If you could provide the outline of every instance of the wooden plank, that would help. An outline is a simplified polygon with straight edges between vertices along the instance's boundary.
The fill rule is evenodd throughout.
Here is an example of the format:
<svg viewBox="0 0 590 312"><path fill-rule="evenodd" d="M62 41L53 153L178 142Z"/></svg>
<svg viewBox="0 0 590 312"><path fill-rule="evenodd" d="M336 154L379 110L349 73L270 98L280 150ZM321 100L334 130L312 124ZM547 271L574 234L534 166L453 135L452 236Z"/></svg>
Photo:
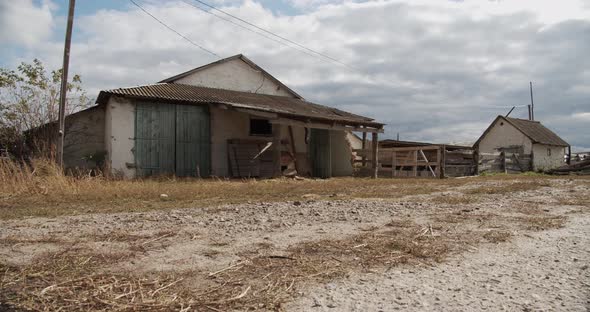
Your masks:
<svg viewBox="0 0 590 312"><path fill-rule="evenodd" d="M367 132L363 132L362 135L362 166L364 167L366 166L367 154L366 148L367 136Z"/></svg>
<svg viewBox="0 0 590 312"><path fill-rule="evenodd" d="M413 167L413 176L416 177L417 177L417 171L418 155L418 151L416 150L415 149L413 153L414 155L414 161L415 163Z"/></svg>
<svg viewBox="0 0 590 312"><path fill-rule="evenodd" d="M433 145L431 146L424 146L412 147L408 147L388 148L382 148L382 150L393 150L397 152L402 152L407 151L411 152L412 151L421 150L425 151L430 150L435 150L441 148L437 145Z"/></svg>
<svg viewBox="0 0 590 312"><path fill-rule="evenodd" d="M272 146L273 152L273 165L274 171L273 175L274 177L278 177L282 176L281 165L281 146L280 142L282 125L273 125L273 142Z"/></svg>
<svg viewBox="0 0 590 312"><path fill-rule="evenodd" d="M268 120L272 124L279 124L296 126L310 128L319 129L334 130L338 130L358 132L383 133L384 129L371 128L367 127L355 127L339 124L333 124L313 122L306 122L295 120L282 118Z"/></svg>

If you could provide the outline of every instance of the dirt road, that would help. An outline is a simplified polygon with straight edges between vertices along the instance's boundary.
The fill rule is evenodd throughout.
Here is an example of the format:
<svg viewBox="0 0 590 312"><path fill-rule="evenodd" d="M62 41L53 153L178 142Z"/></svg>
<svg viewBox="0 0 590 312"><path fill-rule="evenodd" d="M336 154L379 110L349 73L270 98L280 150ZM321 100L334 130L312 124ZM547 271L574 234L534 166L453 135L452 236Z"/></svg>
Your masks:
<svg viewBox="0 0 590 312"><path fill-rule="evenodd" d="M483 180L475 178L464 183L454 184L431 193L397 198L358 199L336 194L326 197L309 194L296 201L268 203L250 203L207 208L191 208L140 213L92 214L51 218L32 218L0 221L0 266L2 277L0 302L6 307L24 307L37 309L96 310L209 310L356 311L429 310L452 311L504 310L511 311L587 311L590 306L590 181L565 179Z"/></svg>

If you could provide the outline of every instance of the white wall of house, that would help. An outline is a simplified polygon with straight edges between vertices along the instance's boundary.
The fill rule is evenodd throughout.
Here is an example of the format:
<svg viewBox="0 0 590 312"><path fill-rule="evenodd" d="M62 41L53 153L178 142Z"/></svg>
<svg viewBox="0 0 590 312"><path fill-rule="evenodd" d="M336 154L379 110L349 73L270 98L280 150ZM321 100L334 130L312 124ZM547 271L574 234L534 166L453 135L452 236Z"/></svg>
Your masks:
<svg viewBox="0 0 590 312"><path fill-rule="evenodd" d="M107 155L106 160L106 164L114 174L120 174L125 177L130 178L135 177L135 169L127 165L135 162L133 151L135 144L134 138L135 136L135 104L130 100L118 97L111 96L106 106L105 121L105 139Z"/></svg>
<svg viewBox="0 0 590 312"><path fill-rule="evenodd" d="M567 152L565 147L553 146L541 144L533 144L533 166L534 170L547 170L551 169L556 168L565 164L564 160L564 156Z"/></svg>
<svg viewBox="0 0 590 312"><path fill-rule="evenodd" d="M176 80L175 83L231 90L272 95L295 97L291 93L272 80L267 77L262 72L258 71L240 59L234 59L211 67L205 68L190 75Z"/></svg>
<svg viewBox="0 0 590 312"><path fill-rule="evenodd" d="M351 146L348 142L347 137L347 132L343 131L330 131L331 151L332 174L334 177L343 176L351 176L353 173L353 169L351 160L352 156L352 150Z"/></svg>
<svg viewBox="0 0 590 312"><path fill-rule="evenodd" d="M530 154L532 151L532 141L520 131L509 123L499 118L492 126L489 131L482 139L479 143L479 153L491 153L498 152L498 148L514 146L523 146L524 154Z"/></svg>

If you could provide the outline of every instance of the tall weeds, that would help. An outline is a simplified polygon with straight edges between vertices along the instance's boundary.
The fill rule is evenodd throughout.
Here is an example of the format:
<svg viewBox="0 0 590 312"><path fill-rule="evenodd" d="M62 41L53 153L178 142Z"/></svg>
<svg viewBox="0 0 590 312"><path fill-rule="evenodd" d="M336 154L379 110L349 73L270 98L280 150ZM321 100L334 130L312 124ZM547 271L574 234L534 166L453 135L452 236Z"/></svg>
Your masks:
<svg viewBox="0 0 590 312"><path fill-rule="evenodd" d="M0 160L0 194L5 195L27 195L46 194L57 191L61 192L76 191L78 179L64 175L60 167L54 162L48 159L33 159L30 163L18 162L10 160Z"/></svg>

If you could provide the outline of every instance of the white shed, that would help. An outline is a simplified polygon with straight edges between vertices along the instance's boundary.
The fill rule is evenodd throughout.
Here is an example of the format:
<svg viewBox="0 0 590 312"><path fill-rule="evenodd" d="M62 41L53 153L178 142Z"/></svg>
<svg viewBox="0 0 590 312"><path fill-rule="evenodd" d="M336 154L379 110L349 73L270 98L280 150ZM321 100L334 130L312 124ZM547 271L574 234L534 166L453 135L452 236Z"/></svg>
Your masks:
<svg viewBox="0 0 590 312"><path fill-rule="evenodd" d="M498 116L484 132L474 145L474 147L480 154L485 153L495 153L505 151L517 151L522 155L530 155L532 168L533 171L544 171L564 165L565 156L569 151L569 144L552 131L544 126L538 121L536 121Z"/></svg>

